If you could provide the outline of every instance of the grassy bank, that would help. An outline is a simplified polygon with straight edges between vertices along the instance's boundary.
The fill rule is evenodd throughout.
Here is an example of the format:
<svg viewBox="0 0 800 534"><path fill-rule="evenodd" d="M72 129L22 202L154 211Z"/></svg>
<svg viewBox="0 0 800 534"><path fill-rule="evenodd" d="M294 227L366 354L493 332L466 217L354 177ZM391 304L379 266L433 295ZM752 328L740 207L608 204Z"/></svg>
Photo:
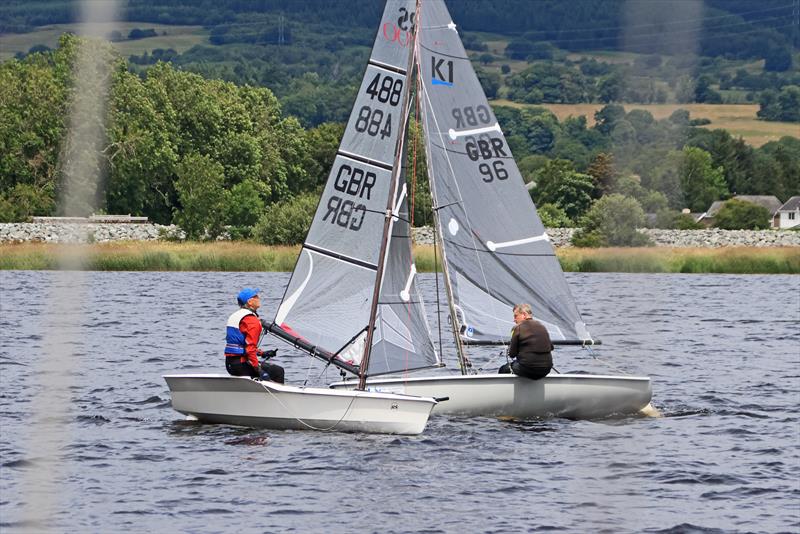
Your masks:
<svg viewBox="0 0 800 534"><path fill-rule="evenodd" d="M82 245L26 244L0 244L0 269L33 270L52 270L61 267L105 271L292 271L300 247L270 247L247 243L193 243L130 242L122 243ZM701 273L760 274L800 274L800 247L758 248L753 247L705 248L651 248L558 249L558 256L564 271L583 272ZM432 272L436 262L432 246L415 247L417 269L422 272Z"/></svg>

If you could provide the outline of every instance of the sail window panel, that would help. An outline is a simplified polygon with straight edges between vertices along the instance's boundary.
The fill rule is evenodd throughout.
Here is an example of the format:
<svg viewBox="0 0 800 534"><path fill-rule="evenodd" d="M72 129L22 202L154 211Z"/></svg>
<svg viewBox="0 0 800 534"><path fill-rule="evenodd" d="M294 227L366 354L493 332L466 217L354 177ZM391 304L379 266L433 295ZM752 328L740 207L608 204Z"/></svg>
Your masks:
<svg viewBox="0 0 800 534"><path fill-rule="evenodd" d="M334 354L347 344L365 328L369 319L369 307L376 274L374 270L351 264L304 248L301 254L274 322L285 330L303 339Z"/></svg>
<svg viewBox="0 0 800 534"><path fill-rule="evenodd" d="M401 128L400 124L405 91L407 81L405 75L369 64L364 77L340 145L340 153L368 159L390 168L394 163L397 141Z"/></svg>
<svg viewBox="0 0 800 534"><path fill-rule="evenodd" d="M370 60L375 63L392 66L403 70L407 69L410 50L413 45L413 30L415 19L416 0L387 0L383 16L377 33Z"/></svg>
<svg viewBox="0 0 800 534"><path fill-rule="evenodd" d="M378 262L382 237L382 228L389 190L391 175L390 171L342 156L336 157L306 240L307 244L374 265Z"/></svg>

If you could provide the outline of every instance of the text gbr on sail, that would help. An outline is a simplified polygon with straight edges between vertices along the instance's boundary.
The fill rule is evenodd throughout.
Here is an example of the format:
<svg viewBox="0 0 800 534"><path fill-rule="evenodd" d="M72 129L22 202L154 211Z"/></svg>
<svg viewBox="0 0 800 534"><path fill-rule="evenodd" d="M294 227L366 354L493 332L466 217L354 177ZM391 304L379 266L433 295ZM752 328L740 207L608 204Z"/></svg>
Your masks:
<svg viewBox="0 0 800 534"><path fill-rule="evenodd" d="M497 137L493 137L486 134L482 134L477 138L472 136L466 137L466 141L465 145L466 153L470 160L474 162L479 162L478 169L484 182L489 183L495 179L499 180L503 180L507 179L509 175L501 158L507 158L508 156L504 148L504 143L502 139Z"/></svg>
<svg viewBox="0 0 800 534"><path fill-rule="evenodd" d="M377 178L375 173L343 162L339 168L334 183L334 190L354 198L343 198L335 195L330 197L327 203L327 210L322 220L327 222L330 217L330 222L351 230L357 231L361 229L366 211L366 206L357 200L370 200L370 195Z"/></svg>

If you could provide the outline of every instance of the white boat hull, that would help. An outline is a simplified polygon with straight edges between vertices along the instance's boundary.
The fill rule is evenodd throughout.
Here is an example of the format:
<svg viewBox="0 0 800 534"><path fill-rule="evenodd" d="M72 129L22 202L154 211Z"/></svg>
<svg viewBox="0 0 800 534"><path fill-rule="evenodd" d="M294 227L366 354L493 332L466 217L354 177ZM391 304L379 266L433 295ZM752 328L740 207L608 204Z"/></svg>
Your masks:
<svg viewBox="0 0 800 534"><path fill-rule="evenodd" d="M505 417L520 419L559 417L575 419L590 419L637 413L649 404L652 394L650 380L646 377L638 377L568 374L551 374L539 381L508 374L486 374L482 375L465 375L368 379L367 386L368 391L376 391L449 398L435 406L432 414L444 414ZM330 388L352 388L356 383L350 382L331 384Z"/></svg>
<svg viewBox="0 0 800 534"><path fill-rule="evenodd" d="M164 375L170 389L173 409L181 413L192 416L204 422L279 429L306 429L336 431L417 435L424 430L429 416L436 403L435 399L365 391L334 390L327 388L305 388L218 374L196 375Z"/></svg>

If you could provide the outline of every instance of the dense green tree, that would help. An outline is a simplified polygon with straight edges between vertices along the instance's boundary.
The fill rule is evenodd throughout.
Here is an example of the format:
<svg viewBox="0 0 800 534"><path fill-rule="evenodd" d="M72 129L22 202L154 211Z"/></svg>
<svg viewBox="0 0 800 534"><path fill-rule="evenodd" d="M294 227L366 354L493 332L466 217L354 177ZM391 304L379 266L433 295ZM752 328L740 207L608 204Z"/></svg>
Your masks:
<svg viewBox="0 0 800 534"><path fill-rule="evenodd" d="M577 173L571 162L564 160L551 160L535 174L536 187L530 192L537 205L550 204L560 207L572 221L576 221L589 207L592 202L592 194L594 190L594 183L589 175Z"/></svg>
<svg viewBox="0 0 800 534"><path fill-rule="evenodd" d="M510 76L507 80L510 99L531 103L575 103L589 101L591 92L588 82L580 72L570 67L564 66L550 62L545 63L536 63L516 74Z"/></svg>
<svg viewBox="0 0 800 534"><path fill-rule="evenodd" d="M615 71L614 73L601 77L597 83L597 93L599 102L608 103L617 102L621 101L625 91L625 81L621 73Z"/></svg>
<svg viewBox="0 0 800 534"><path fill-rule="evenodd" d="M800 195L800 139L796 137L784 136L780 140L767 143L758 149L754 165L756 173L755 181L760 184L759 194L775 194L779 198L785 200L792 196Z"/></svg>
<svg viewBox="0 0 800 534"><path fill-rule="evenodd" d="M618 104L609 104L594 113L595 123L595 129L605 135L610 135L617 123L625 118L625 111L624 107Z"/></svg>
<svg viewBox="0 0 800 534"><path fill-rule="evenodd" d="M655 228L688 230L693 229L700 229L705 228L702 224L695 222L693 217L689 214L680 212L681 211L666 208L657 211L654 226Z"/></svg>
<svg viewBox="0 0 800 534"><path fill-rule="evenodd" d="M111 171L106 193L107 208L110 213L125 213L148 216L152 221L167 225L172 219L174 209L177 203L177 194L174 187L175 169L181 155L177 139L179 135L176 113L169 101L165 89L157 80L155 71L152 79L143 81L137 76L125 70L119 70L115 73L109 108L111 117L109 132L111 143L105 151L111 163Z"/></svg>
<svg viewBox="0 0 800 534"><path fill-rule="evenodd" d="M318 194L305 193L273 204L267 207L253 230L253 238L259 242L269 245L288 245L302 243L310 227L319 198Z"/></svg>
<svg viewBox="0 0 800 534"><path fill-rule="evenodd" d="M572 241L575 246L601 247L606 246L644 246L650 244L650 240L636 229L643 227L645 222L644 212L639 204L635 199L616 194L609 194L597 200L581 220L581 228L574 235Z"/></svg>
<svg viewBox="0 0 800 534"><path fill-rule="evenodd" d="M760 94L759 101L760 108L756 115L766 120L773 121L800 122L800 87L791 85L782 88L780 92L769 90L764 91Z"/></svg>
<svg viewBox="0 0 800 534"><path fill-rule="evenodd" d="M537 207L537 211L543 225L548 228L556 228L573 227L574 223L563 209L557 205L548 203Z"/></svg>
<svg viewBox="0 0 800 534"><path fill-rule="evenodd" d="M701 75L698 79L695 85L694 94L694 101L700 103L706 103L715 104L722 103L722 99L721 94L711 88L712 79L706 75Z"/></svg>
<svg viewBox="0 0 800 534"><path fill-rule="evenodd" d="M689 76L684 75L677 80L675 88L675 98L678 103L690 103L694 101L696 93L695 88L695 84Z"/></svg>
<svg viewBox="0 0 800 534"><path fill-rule="evenodd" d="M498 90L501 85L501 77L497 72L485 70L486 69L476 68L475 71L486 96L490 99L496 98Z"/></svg>
<svg viewBox="0 0 800 534"><path fill-rule="evenodd" d="M768 209L752 203L736 199L732 199L725 202L721 209L717 212L714 218L714 223L717 228L732 230L739 229L748 229L752 230L763 229L768 229L771 224L771 215Z"/></svg>
<svg viewBox="0 0 800 534"><path fill-rule="evenodd" d="M44 216L53 214L55 207L53 184L47 184L43 185L44 190L38 189L34 184L18 183L9 190L0 193L0 222L7 223L13 222L26 221L33 216Z"/></svg>
<svg viewBox="0 0 800 534"><path fill-rule="evenodd" d="M264 183L249 178L231 187L229 194L225 196L225 214L224 219L228 226L228 230L232 238L237 239L250 237L252 228L258 221L264 210L266 193Z"/></svg>
<svg viewBox="0 0 800 534"><path fill-rule="evenodd" d="M766 71L781 72L789 70L792 66L792 50L790 46L772 46L767 49L765 56L765 63L764 68Z"/></svg>
<svg viewBox="0 0 800 534"><path fill-rule="evenodd" d="M543 167L550 161L548 157L540 154L534 154L517 160L518 167L525 183L529 183L534 181L536 172Z"/></svg>
<svg viewBox="0 0 800 534"><path fill-rule="evenodd" d="M664 194L667 199L669 207L676 209L681 209L685 207L683 190L681 184L679 170L681 163L684 158L681 151L671 150L658 146L642 147L627 166L629 170L639 176L641 185L645 191L656 191Z"/></svg>
<svg viewBox="0 0 800 534"><path fill-rule="evenodd" d="M595 185L595 197L599 197L604 193L610 191L616 179L616 171L614 167L613 154L602 152L596 155L587 169L587 174L591 176Z"/></svg>
<svg viewBox="0 0 800 534"><path fill-rule="evenodd" d="M727 197L729 193L725 184L723 171L722 167L714 167L709 153L701 149L693 147L685 147L678 171L684 195L685 204L693 211L699 212L707 209L713 201Z"/></svg>
<svg viewBox="0 0 800 534"><path fill-rule="evenodd" d="M226 193L224 189L224 167L207 155L189 154L180 161L176 168L177 180L175 186L179 199L180 207L175 210L174 222L184 230L189 239L202 239L215 238L222 232L225 219Z"/></svg>
<svg viewBox="0 0 800 534"><path fill-rule="evenodd" d="M690 131L687 145L703 149L711 155L713 167L722 167L727 188L731 192L737 194L767 194L771 190L756 182L755 155L755 150L741 139L734 139L728 131L720 129L710 130L702 128L695 128Z"/></svg>
<svg viewBox="0 0 800 534"><path fill-rule="evenodd" d="M15 196L10 191L18 184L24 184L49 197L49 201L23 211L35 215L52 215L55 211L56 184L58 180L58 155L65 129L71 83L72 68L77 52L77 39L69 35L61 37L59 48L53 52L30 54L22 60L11 60L0 63L0 197L9 200Z"/></svg>
<svg viewBox="0 0 800 534"><path fill-rule="evenodd" d="M316 127L307 130L305 143L308 148L309 161L306 169L310 184L309 189L313 189L324 184L330 171L344 131L344 123L324 123Z"/></svg>

